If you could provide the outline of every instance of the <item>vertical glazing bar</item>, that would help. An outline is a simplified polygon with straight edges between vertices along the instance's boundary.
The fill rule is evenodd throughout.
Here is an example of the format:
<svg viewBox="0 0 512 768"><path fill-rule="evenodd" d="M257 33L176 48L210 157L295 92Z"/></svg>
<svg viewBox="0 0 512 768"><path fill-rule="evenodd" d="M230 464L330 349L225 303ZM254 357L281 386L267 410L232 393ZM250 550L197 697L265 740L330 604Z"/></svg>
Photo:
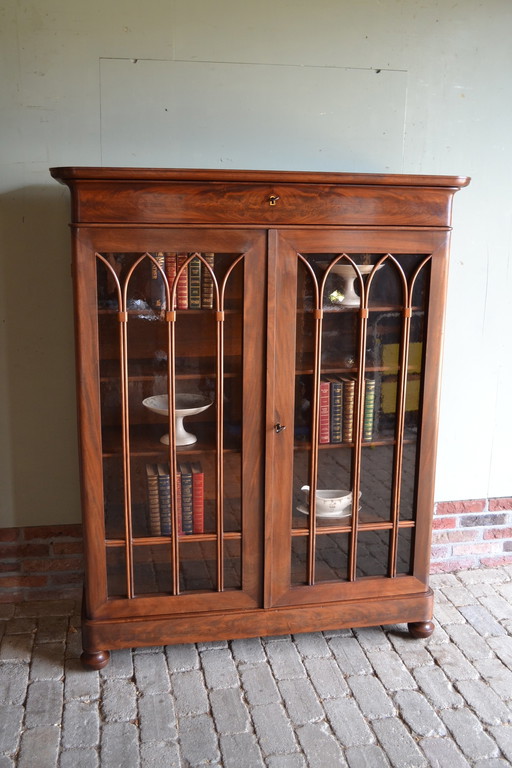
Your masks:
<svg viewBox="0 0 512 768"><path fill-rule="evenodd" d="M128 386L128 314L126 308L126 302L123 302L123 307L119 313L120 331L121 379L122 446L123 458L124 492L125 553L126 559L126 581L128 598L134 598L133 542L131 511L131 483L130 460L129 413Z"/></svg>
<svg viewBox="0 0 512 768"><path fill-rule="evenodd" d="M170 472L172 505L171 512L172 576L172 594L177 596L180 592L179 575L179 538L178 534L179 528L180 511L178 505L177 458L176 453L175 420L174 414L175 410L175 339L176 313L174 309L166 312L166 320L168 324L168 369L167 373L168 379L169 427L169 466ZM173 286L171 307L174 307L175 291L175 286Z"/></svg>
<svg viewBox="0 0 512 768"><path fill-rule="evenodd" d="M355 581L357 569L357 550L359 493L361 470L361 459L363 424L364 410L363 406L364 390L365 355L368 317L367 293L362 279L360 277L361 301L361 307L359 313L359 330L358 367L354 408L354 436L352 482L352 531L350 548L348 576L350 581Z"/></svg>
<svg viewBox="0 0 512 768"><path fill-rule="evenodd" d="M308 585L314 585L315 581L316 541L316 496L319 456L320 402L321 356L322 342L323 310L318 306L313 312L315 322L314 345L314 359L313 382L311 442L310 463L310 504L308 550Z"/></svg>
<svg viewBox="0 0 512 768"><path fill-rule="evenodd" d="M224 397L224 310L216 311L217 330L216 400L217 404L216 449L216 525L217 567L217 591L222 592L224 588L224 522L223 518L224 482L224 459L223 455L224 437L224 409L223 405Z"/></svg>

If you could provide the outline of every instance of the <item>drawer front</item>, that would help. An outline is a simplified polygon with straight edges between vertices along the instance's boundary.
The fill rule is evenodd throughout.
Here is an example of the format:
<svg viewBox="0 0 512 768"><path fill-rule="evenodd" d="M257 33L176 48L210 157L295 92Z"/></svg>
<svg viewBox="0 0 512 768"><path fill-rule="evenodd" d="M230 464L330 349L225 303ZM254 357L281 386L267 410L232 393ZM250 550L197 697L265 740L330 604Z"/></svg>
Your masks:
<svg viewBox="0 0 512 768"><path fill-rule="evenodd" d="M75 192L74 217L77 223L176 224L219 224L279 226L295 225L449 226L452 195L445 189L434 187L363 186L320 184L286 184L202 182L168 182L78 181Z"/></svg>

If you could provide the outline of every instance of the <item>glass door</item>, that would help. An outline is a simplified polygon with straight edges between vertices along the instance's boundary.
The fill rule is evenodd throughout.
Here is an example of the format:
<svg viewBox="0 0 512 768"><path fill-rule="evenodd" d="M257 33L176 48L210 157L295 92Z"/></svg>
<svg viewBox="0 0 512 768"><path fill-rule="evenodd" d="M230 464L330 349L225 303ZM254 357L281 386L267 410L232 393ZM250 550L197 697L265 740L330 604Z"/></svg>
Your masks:
<svg viewBox="0 0 512 768"><path fill-rule="evenodd" d="M418 511L418 461L421 442L430 290L433 253L413 251L399 236L384 236L343 233L324 233L315 244L314 235L294 232L282 236L275 255L292 296L286 311L294 315L293 329L285 340L285 310L277 310L281 341L288 350L285 362L295 372L291 387L283 379L276 389L276 403L285 404L287 395L293 405L279 418L293 425L289 439L292 459L288 467L292 484L282 492L277 513L282 538L272 602L298 602L311 599L311 588L321 593L323 599L341 599L350 590L371 589L369 578L381 577L390 582L398 577L411 576L415 570L414 553ZM275 434L276 463L281 455L280 436ZM278 284L277 295L286 289L283 280ZM288 551L282 554L286 536Z"/></svg>
<svg viewBox="0 0 512 768"><path fill-rule="evenodd" d="M101 467L105 561L103 598L122 611L135 600L158 597L154 610L190 610L190 602L180 599L192 595L195 609L254 606L258 602L261 551L262 441L262 386L264 322L265 251L262 233L169 231L147 230L125 237L129 245L116 245L122 237L94 248L86 257L94 259L99 371L99 399L101 430Z"/></svg>

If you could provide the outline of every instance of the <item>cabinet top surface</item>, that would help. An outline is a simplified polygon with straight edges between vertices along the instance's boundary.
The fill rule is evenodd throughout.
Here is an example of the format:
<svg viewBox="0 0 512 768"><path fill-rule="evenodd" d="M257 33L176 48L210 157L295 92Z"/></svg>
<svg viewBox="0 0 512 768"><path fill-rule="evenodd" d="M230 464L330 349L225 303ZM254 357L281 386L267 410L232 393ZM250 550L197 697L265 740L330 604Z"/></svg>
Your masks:
<svg viewBox="0 0 512 768"><path fill-rule="evenodd" d="M151 168L107 167L68 167L52 167L49 172L56 179L64 183L79 181L109 182L113 181L140 182L155 182L178 181L205 182L210 181L229 182L325 184L360 186L418 186L459 188L467 186L470 181L470 177L460 176L392 174L345 173L339 172L281 171L214 169L183 169Z"/></svg>

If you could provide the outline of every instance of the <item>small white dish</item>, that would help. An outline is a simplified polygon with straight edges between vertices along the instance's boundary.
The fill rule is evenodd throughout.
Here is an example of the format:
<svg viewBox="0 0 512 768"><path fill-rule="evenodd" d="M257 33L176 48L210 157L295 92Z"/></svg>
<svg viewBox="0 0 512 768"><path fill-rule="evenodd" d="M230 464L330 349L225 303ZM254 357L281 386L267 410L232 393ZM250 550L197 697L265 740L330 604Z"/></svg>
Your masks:
<svg viewBox="0 0 512 768"><path fill-rule="evenodd" d="M182 393L176 393L175 398L175 437L177 446L190 445L197 441L197 437L193 434L186 431L182 420L187 416L195 415L202 412L212 405L212 400L200 394ZM152 396L144 399L142 404L151 411L159 415L165 416L169 416L168 394ZM165 434L159 440L164 444L169 444L169 435Z"/></svg>

